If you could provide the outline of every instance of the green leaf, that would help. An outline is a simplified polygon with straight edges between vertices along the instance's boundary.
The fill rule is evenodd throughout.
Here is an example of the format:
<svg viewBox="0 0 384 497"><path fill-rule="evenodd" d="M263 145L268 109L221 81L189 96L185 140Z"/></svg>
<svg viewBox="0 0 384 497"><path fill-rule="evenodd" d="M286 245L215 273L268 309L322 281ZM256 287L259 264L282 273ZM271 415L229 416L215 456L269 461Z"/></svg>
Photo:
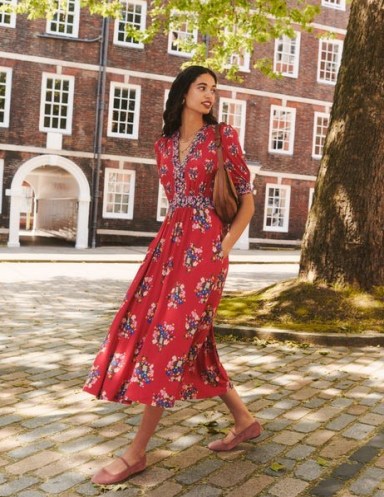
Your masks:
<svg viewBox="0 0 384 497"><path fill-rule="evenodd" d="M329 465L329 461L327 461L327 460L320 457L318 457L317 461L316 461L318 465L323 466L321 467L325 467Z"/></svg>
<svg viewBox="0 0 384 497"><path fill-rule="evenodd" d="M275 472L280 472L284 470L285 470L285 466L283 464L276 462L275 462L270 465L270 469Z"/></svg>

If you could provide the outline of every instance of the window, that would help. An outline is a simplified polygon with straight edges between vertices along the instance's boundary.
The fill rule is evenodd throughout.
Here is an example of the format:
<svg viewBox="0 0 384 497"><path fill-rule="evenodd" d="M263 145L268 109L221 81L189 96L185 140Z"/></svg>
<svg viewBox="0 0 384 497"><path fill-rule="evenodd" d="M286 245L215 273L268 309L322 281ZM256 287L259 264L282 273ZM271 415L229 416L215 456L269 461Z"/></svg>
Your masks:
<svg viewBox="0 0 384 497"><path fill-rule="evenodd" d="M328 128L329 124L329 114L325 113L315 112L314 117L313 143L312 158L321 158L323 154L323 149Z"/></svg>
<svg viewBox="0 0 384 497"><path fill-rule="evenodd" d="M46 32L52 34L56 34L64 36L74 37L78 36L79 29L80 7L80 0L57 0L57 10L53 17L53 19L47 22Z"/></svg>
<svg viewBox="0 0 384 497"><path fill-rule="evenodd" d="M295 127L296 109L272 105L271 108L270 129L269 152L285 154L293 154L294 136Z"/></svg>
<svg viewBox="0 0 384 497"><path fill-rule="evenodd" d="M108 136L116 137L138 139L138 132L140 108L141 86L127 84L123 84L112 82L110 92L109 114L108 131Z"/></svg>
<svg viewBox="0 0 384 497"><path fill-rule="evenodd" d="M64 134L71 134L72 130L73 97L74 91L74 76L51 75L53 74L43 73L42 90L40 117L40 131L47 132L52 131Z"/></svg>
<svg viewBox="0 0 384 497"><path fill-rule="evenodd" d="M168 202L165 192L164 188L160 182L159 184L158 200L157 207L157 221L162 221L164 220L167 213L169 203Z"/></svg>
<svg viewBox="0 0 384 497"><path fill-rule="evenodd" d="M331 8L339 10L345 10L345 4L346 6L345 0L322 0L321 5L325 7Z"/></svg>
<svg viewBox="0 0 384 497"><path fill-rule="evenodd" d="M10 104L11 96L12 74L12 69L3 67L0 67L0 127L9 127Z"/></svg>
<svg viewBox="0 0 384 497"><path fill-rule="evenodd" d="M5 27L15 28L16 24L16 15L17 14L8 12L0 11L0 26ZM0 0L0 7L8 5L12 6L16 5L16 0Z"/></svg>
<svg viewBox="0 0 384 497"><path fill-rule="evenodd" d="M110 168L106 168L105 171L104 189L103 200L103 218L110 218L133 219L134 194L135 182L135 171L131 170L121 170Z"/></svg>
<svg viewBox="0 0 384 497"><path fill-rule="evenodd" d="M308 212L311 208L313 203L314 193L315 189L314 188L310 188L309 191L308 209Z"/></svg>
<svg viewBox="0 0 384 497"><path fill-rule="evenodd" d="M293 39L285 35L275 40L274 67L274 71L288 77L292 77L297 78L298 76L300 49L301 32L295 32L296 35Z"/></svg>
<svg viewBox="0 0 384 497"><path fill-rule="evenodd" d="M123 0L121 5L123 5L120 18L115 20L114 35L114 44L118 45L138 48L142 48L144 47L143 43L136 41L126 33L126 27L131 26L139 30L145 30L146 24L146 18L147 4L145 1L137 0Z"/></svg>
<svg viewBox="0 0 384 497"><path fill-rule="evenodd" d="M243 52L245 53L237 54L232 54L228 62L228 67L230 67L237 64L239 71L248 72L249 72L250 62L250 53L248 52Z"/></svg>
<svg viewBox="0 0 384 497"><path fill-rule="evenodd" d="M168 40L168 53L181 56L190 57L192 52L187 47L183 46L183 43L191 42L196 44L197 40L198 33L197 29L193 29L188 21L184 21L177 29L171 29L169 33Z"/></svg>
<svg viewBox="0 0 384 497"><path fill-rule="evenodd" d="M266 191L265 205L264 218L264 231L288 232L290 197L290 187L288 186L266 184Z"/></svg>
<svg viewBox="0 0 384 497"><path fill-rule="evenodd" d="M245 127L246 109L246 101L224 98L220 98L219 111L219 121L225 122L229 124L235 128L239 136L239 140L243 149L244 146Z"/></svg>
<svg viewBox="0 0 384 497"><path fill-rule="evenodd" d="M326 83L331 84L336 84L337 77L340 65L343 47L343 42L340 40L320 40L319 50L318 71L318 82Z"/></svg>

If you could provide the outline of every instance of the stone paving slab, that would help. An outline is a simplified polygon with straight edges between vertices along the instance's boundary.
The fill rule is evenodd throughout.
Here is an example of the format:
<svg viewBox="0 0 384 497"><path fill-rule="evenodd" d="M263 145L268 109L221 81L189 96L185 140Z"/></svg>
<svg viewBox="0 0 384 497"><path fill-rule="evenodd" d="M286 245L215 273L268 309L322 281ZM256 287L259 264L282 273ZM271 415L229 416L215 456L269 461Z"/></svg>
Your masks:
<svg viewBox="0 0 384 497"><path fill-rule="evenodd" d="M226 430L231 421L222 403L215 399L179 403L162 418L158 431L150 446L148 470L134 478L121 490L104 492L90 484L90 476L112 456L120 454L133 436L142 408L98 401L81 390L87 372L121 298L121 283L108 279L83 280L67 273L61 278L48 278L38 284L28 281L8 282L0 291L1 326L0 345L0 370L2 385L0 392L0 496L25 497L143 496L158 497L384 497L384 364L383 349L379 347L362 348L301 346L288 343L219 343L219 353L244 400L262 422L265 430L259 439L243 444L230 453L216 454L205 448L208 442L223 435L212 433L207 423L217 420L219 430Z"/></svg>

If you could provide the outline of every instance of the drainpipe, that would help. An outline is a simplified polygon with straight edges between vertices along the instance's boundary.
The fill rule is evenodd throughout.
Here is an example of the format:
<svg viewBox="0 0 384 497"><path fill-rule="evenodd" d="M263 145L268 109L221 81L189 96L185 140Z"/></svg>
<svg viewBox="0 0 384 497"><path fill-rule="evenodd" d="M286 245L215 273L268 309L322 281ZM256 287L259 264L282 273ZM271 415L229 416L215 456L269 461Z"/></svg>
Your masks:
<svg viewBox="0 0 384 497"><path fill-rule="evenodd" d="M104 17L102 23L101 35L100 37L101 41L99 61L99 71L96 106L96 121L95 126L94 149L92 176L92 197L93 201L92 206L91 248L96 248L97 228L98 214L100 191L99 184L100 180L103 128L105 101L106 73L108 47L109 29L109 17Z"/></svg>

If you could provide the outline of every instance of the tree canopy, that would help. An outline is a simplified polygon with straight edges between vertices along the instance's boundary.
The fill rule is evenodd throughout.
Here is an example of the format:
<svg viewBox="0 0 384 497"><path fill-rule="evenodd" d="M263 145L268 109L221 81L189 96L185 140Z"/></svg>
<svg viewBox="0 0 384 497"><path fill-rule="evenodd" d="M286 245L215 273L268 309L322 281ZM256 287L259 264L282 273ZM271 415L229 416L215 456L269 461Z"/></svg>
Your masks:
<svg viewBox="0 0 384 497"><path fill-rule="evenodd" d="M246 53L252 54L256 44L265 43L284 35L294 37L294 30L298 26L306 30L311 30L311 23L321 8L308 0L254 0L250 2L246 0L153 0L147 4L149 21L145 32L128 26L127 34L144 43L150 43L159 34L165 34L173 30L199 31L199 39L189 36L176 40L180 47L193 52L193 57L186 63L205 65L216 71L224 74L230 79L236 78L239 69L238 60ZM27 15L31 19L47 17L51 18L57 13L59 0L19 0L14 7L18 13ZM104 16L118 17L124 4L119 0L81 0L81 6L88 9L92 14ZM271 60L255 57L254 66L269 76L274 76ZM60 8L68 8L68 0L60 0Z"/></svg>

